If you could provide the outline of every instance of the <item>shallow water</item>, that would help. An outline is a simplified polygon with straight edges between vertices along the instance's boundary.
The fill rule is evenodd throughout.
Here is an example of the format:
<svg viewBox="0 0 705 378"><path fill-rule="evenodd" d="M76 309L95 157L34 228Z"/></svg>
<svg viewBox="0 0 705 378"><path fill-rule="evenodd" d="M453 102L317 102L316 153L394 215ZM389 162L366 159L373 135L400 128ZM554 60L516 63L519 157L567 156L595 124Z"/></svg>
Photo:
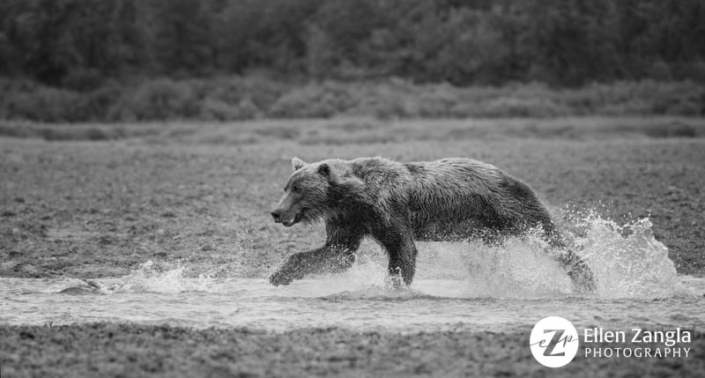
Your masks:
<svg viewBox="0 0 705 378"><path fill-rule="evenodd" d="M286 288L274 288L261 279L230 279L205 285L195 280L181 281L182 291L151 291L145 289L112 293L108 295L97 293L60 293L62 287L78 287L85 284L66 282L51 283L44 280L3 279L0 283L3 299L0 322L7 324L64 324L100 321L127 321L145 324L168 324L201 328L213 326L238 326L279 331L296 328L337 326L358 330L387 330L408 332L465 329L512 332L532 325L545 316L559 315L571 320L577 328L592 326L617 329L629 329L635 327L695 327L701 330L705 325L705 316L702 311L705 301L701 296L682 296L660 299L613 299L564 297L539 299L494 298L490 297L466 298L458 288L463 282L448 280L421 280L415 283L412 290L399 292L377 287L344 288L339 280L323 279L302 280ZM684 278L682 284L686 287L704 286L702 280Z"/></svg>
<svg viewBox="0 0 705 378"><path fill-rule="evenodd" d="M344 274L312 277L284 287L273 287L264 279L194 275L187 266L166 269L148 261L126 277L88 281L70 278L56 279L0 279L0 324L65 324L104 321L133 322L145 324L167 324L199 328L236 326L279 331L308 327L342 327L357 330L385 330L407 332L467 329L482 331L511 332L531 327L544 316L558 315L567 318L578 328L597 327L626 330L637 327L703 329L705 325L705 279L677 275L665 246L653 238L650 221L642 220L621 227L610 221L589 214L572 223L572 241L574 248L594 271L597 281L597 293L580 296L564 272L546 253L546 244L530 236L508 240L502 247L470 243L421 243L417 278L409 289L392 289L387 282L384 256L374 246L366 245L353 268Z"/></svg>

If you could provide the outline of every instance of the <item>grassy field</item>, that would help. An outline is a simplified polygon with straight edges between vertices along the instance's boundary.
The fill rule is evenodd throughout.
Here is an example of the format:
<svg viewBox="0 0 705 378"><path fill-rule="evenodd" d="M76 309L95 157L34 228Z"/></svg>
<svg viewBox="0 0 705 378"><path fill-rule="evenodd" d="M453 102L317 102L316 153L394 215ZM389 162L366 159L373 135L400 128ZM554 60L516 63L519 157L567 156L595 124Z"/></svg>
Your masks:
<svg viewBox="0 0 705 378"><path fill-rule="evenodd" d="M554 209L591 209L620 223L641 217L651 216L655 237L666 245L679 273L705 276L705 202L702 190L705 178L705 120L669 117L665 118L568 118L548 120L462 120L384 121L361 119L270 121L224 124L42 125L0 124L0 191L0 276L89 278L121 276L149 259L166 265L180 262L190 267L190 274L207 273L217 276L267 277L287 255L319 245L325 237L321 226L283 228L274 224L269 215L291 170L289 161L293 155L311 161L332 157L349 158L378 155L399 160L426 160L451 156L470 157L491 163L531 184ZM8 376L40 376L56 365L58 372L78 371L80 375L135 376L158 373L164 376L255 376L281 372L321 375L330 370L345 375L422 376L432 374L526 375L543 376L547 373L530 360L528 348L517 347L526 335L464 334L399 335L384 333L369 337L343 330L294 331L279 336L235 330L191 330L134 326L94 325L60 328L0 327L0 364ZM681 361L657 360L643 366L636 358L614 366L617 376L678 371L695 375L703 369L701 358ZM591 368L607 368L611 363L585 359L562 373L587 375ZM235 351L240 342L254 345L241 361ZM451 357L473 352L475 360L442 363ZM146 350L160 354L165 353L142 365L139 354ZM109 327L126 339L105 337ZM186 361L195 353L204 355L200 363ZM341 356L331 354L331 345L340 345ZM361 356L350 360L344 351L353 351ZM125 371L122 363L131 363L131 371Z"/></svg>

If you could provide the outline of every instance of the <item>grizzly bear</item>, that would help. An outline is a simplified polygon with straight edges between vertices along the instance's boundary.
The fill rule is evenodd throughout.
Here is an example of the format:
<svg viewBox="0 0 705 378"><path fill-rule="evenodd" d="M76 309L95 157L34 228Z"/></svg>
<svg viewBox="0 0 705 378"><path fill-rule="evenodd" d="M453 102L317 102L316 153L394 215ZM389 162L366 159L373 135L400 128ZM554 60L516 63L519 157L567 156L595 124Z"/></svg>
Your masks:
<svg viewBox="0 0 705 378"><path fill-rule="evenodd" d="M365 237L372 237L385 249L389 257L388 272L400 286L399 276L408 286L412 282L415 272L417 251L415 241L442 241L478 238L488 243L500 243L503 237L521 234L531 228L537 228L552 247L563 247L563 243L547 210L529 186L492 165L467 158L450 158L428 162L403 163L377 157L349 160L332 159L308 164L297 158L292 159L293 172L284 188L285 194L271 214L275 222L288 227L300 222L308 223L324 219L327 235L325 245L317 249L292 255L284 265L269 278L273 285L285 285L308 274L328 272L340 272L352 266L356 251ZM582 260L573 252L567 251L557 257L579 289L589 291L594 289L592 273Z"/></svg>

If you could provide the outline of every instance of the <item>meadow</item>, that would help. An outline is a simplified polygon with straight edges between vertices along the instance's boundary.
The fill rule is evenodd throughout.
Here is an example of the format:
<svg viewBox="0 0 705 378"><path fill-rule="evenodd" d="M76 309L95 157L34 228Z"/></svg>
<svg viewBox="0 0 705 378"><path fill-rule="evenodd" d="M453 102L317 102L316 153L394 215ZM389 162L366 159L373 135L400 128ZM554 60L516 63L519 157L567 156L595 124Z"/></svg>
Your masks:
<svg viewBox="0 0 705 378"><path fill-rule="evenodd" d="M451 156L470 157L496 165L534 187L559 219L575 211L594 211L619 223L650 216L656 239L665 244L679 274L705 276L705 202L702 189L705 180L705 123L702 119L671 117L572 117L545 119L413 120L362 118L339 118L328 120L253 121L233 123L174 123L48 125L6 121L0 125L0 249L0 277L73 277L82 279L123 276L149 259L162 266L188 265L190 275L266 278L290 253L314 248L325 239L322 225L286 228L273 224L269 213L283 192L293 155L311 161L334 157L382 156L403 161L428 160ZM0 358L3 376L35 376L52 371L63 377L76 370L85 375L252 376L293 373L319 375L332 371L342 375L428 376L459 375L550 376L532 360L523 335L461 332L402 335L381 332L370 335L339 329L304 330L273 334L249 330L201 330L131 325L96 324L55 327L0 326ZM693 359L619 360L619 366L600 360L578 360L559 374L590 375L588 368L617 368L615 376L679 373L695 376L702 370L704 334L698 332ZM240 359L237 348L245 348L247 358ZM197 363L186 358L195 354L201 356Z"/></svg>

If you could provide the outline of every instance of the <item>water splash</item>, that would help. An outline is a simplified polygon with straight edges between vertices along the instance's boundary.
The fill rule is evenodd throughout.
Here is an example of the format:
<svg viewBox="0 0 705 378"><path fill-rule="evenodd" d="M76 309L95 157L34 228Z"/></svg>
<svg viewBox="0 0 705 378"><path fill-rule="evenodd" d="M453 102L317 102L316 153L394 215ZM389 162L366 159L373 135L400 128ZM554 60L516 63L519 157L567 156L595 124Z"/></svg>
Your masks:
<svg viewBox="0 0 705 378"><path fill-rule="evenodd" d="M149 259L115 283L112 279L94 280L84 280L73 278L65 278L54 282L45 289L44 293L57 293L78 295L83 294L111 294L128 292L133 293L177 293L193 291L202 291L211 292L215 290L216 280L207 274L199 274L195 279L187 275L189 268L179 262L175 263L157 264Z"/></svg>
<svg viewBox="0 0 705 378"><path fill-rule="evenodd" d="M430 243L418 243L419 255L416 280L450 280L456 282L456 286L435 290L426 286L411 285L411 293L444 297L480 298L485 297L530 299L581 296L572 283L566 272L552 256L549 246L536 234L530 232L523 236L509 238L501 245L486 245L478 241ZM608 299L623 298L648 299L696 295L691 288L685 288L677 274L674 263L668 258L668 250L665 245L654 238L651 221L646 217L619 226L615 221L601 217L594 211L568 214L569 221L562 230L571 250L583 258L594 273L598 290L589 296ZM329 278L325 285L337 285L350 293L352 286L353 297L378 296L397 297L402 294L385 289L386 255L378 248L364 246L354 268L344 274Z"/></svg>
<svg viewBox="0 0 705 378"><path fill-rule="evenodd" d="M620 226L615 222L601 217L592 211L576 225L584 231L574 235L576 248L592 269L597 277L598 295L604 298L661 298L689 294L687 290L680 285L674 263L668 258L668 248L653 237L652 223L647 217Z"/></svg>
<svg viewBox="0 0 705 378"><path fill-rule="evenodd" d="M358 253L357 261L349 271L339 274L314 277L315 281L303 284L298 281L287 287L272 288L261 295L297 297L320 297L332 299L379 299L400 300L426 297L451 298L504 298L531 299L573 297L579 296L566 272L551 255L549 245L535 234L529 233L520 237L509 238L501 245L486 245L478 241L429 243L418 243L419 254L415 281L410 288L393 289L386 272L387 257L375 243L365 242ZM594 273L598 290L590 297L610 299L622 298L647 299L695 295L693 289L683 285L665 246L654 238L651 221L647 218L620 225L591 211L584 213L573 212L562 218L569 220L560 226L570 249L583 258ZM158 264L148 261L115 283L68 279L54 285L48 290L74 294L93 292L104 294L124 292L178 293L193 291L214 292L233 290L226 283L237 276L222 278L215 267L212 273L196 274L183 264Z"/></svg>
<svg viewBox="0 0 705 378"><path fill-rule="evenodd" d="M179 293L187 291L210 291L215 281L210 275L205 274L201 274L195 279L185 278L185 274L187 267L178 262L175 267L169 266L160 266L149 260L141 265L127 276L123 277L122 282L115 290L121 292L146 292L169 293Z"/></svg>

